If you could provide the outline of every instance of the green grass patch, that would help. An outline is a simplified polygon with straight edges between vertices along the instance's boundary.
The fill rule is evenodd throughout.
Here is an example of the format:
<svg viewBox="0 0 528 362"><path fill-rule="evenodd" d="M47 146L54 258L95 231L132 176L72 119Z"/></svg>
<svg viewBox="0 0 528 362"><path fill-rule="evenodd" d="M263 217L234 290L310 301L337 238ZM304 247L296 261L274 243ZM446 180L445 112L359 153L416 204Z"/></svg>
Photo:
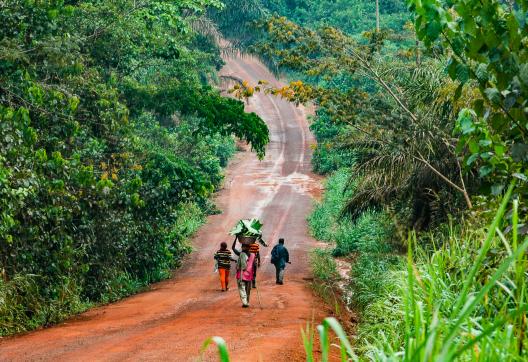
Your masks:
<svg viewBox="0 0 528 362"><path fill-rule="evenodd" d="M310 254L310 262L312 267L312 271L315 278L320 281L328 283L333 283L339 279L339 275L336 262L332 255L331 251L327 249L314 249Z"/></svg>
<svg viewBox="0 0 528 362"><path fill-rule="evenodd" d="M342 213L343 208L354 191L354 185L350 185L350 171L346 169L339 169L327 179L323 201L317 204L309 218L310 229L315 238L329 242L331 248L326 251L315 251L311 259L313 273L323 284L330 285L336 281L327 275L334 276L335 261L331 257L352 255L355 257L352 265L348 299L355 309L361 310L376 302L383 294L386 284L390 282L391 271L402 267L402 257L395 253L390 241L393 231L390 218L383 212L367 211L354 221Z"/></svg>

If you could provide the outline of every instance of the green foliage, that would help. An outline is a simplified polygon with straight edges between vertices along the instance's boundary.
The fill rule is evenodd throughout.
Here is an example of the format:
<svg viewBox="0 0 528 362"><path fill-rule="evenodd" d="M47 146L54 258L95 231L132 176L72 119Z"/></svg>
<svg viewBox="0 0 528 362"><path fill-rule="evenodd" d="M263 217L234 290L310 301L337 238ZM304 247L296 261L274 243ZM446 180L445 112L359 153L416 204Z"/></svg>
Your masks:
<svg viewBox="0 0 528 362"><path fill-rule="evenodd" d="M464 224L462 230L448 229L445 234L433 236L432 251L417 244L415 238L410 238L410 245L407 273L401 273L396 281L397 288L389 292L385 297L393 302L381 304L375 314L387 316L390 320L376 326L377 332L370 330L366 337L367 354L374 359L404 359L481 360L523 360L527 358L526 344L528 340L524 332L526 328L526 257L524 253L528 240L521 244L516 231L506 238L498 231L509 223L503 216L509 197L508 193L493 222L488 229L472 229L470 224ZM517 202L512 217L517 218ZM405 322L404 327L399 320L403 314Z"/></svg>
<svg viewBox="0 0 528 362"><path fill-rule="evenodd" d="M245 48L256 40L255 36L255 32L251 30L254 26L254 23L261 20L269 15L268 9L266 7L265 0L231 0L225 2L225 6L222 10L211 9L210 14L211 18L215 21L222 34L231 42L231 46L238 48Z"/></svg>
<svg viewBox="0 0 528 362"><path fill-rule="evenodd" d="M308 219L311 232L315 238L329 242L333 240L340 220L339 217L344 204L344 200L351 192L349 191L345 193L347 180L348 180L350 171L347 169L342 169L337 171L330 177L326 181L324 198L322 202L317 204Z"/></svg>
<svg viewBox="0 0 528 362"><path fill-rule="evenodd" d="M222 185L222 168L235 150L233 135L248 141L261 158L268 139L268 129L256 114L245 114L243 102L222 97L210 84L222 62L219 48L211 37L194 31L194 24L211 7L222 7L217 0L82 1L78 2L10 0L1 6L0 19L5 25L0 30L0 183L0 272L2 293L0 321L2 335L53 323L94 303L112 301L134 292L151 282L166 278L189 248L186 241L214 208L208 197Z"/></svg>
<svg viewBox="0 0 528 362"><path fill-rule="evenodd" d="M339 274L337 268L337 264L333 257L330 250L324 249L314 249L310 254L310 264L315 278L320 282L331 285L336 282L339 278Z"/></svg>
<svg viewBox="0 0 528 362"><path fill-rule="evenodd" d="M338 28L350 34L358 35L366 31L371 31L376 28L375 1L366 2L362 1L340 0L335 1L325 0L321 1L311 0L267 0L267 7L273 12L286 17L295 22L311 28L315 28L326 25ZM401 30L404 24L409 18L409 13L406 8L405 2L397 0L380 0L380 23L382 28L389 28L397 31Z"/></svg>
<svg viewBox="0 0 528 362"><path fill-rule="evenodd" d="M345 219L342 226L335 235L336 243L335 255L344 255L356 250L365 253L382 253L390 251L390 247L387 243L391 233L390 223L386 216L380 213L368 212L364 212L358 219L353 222Z"/></svg>
<svg viewBox="0 0 528 362"><path fill-rule="evenodd" d="M50 299L43 296L41 290L43 281L41 276L29 274L27 275L17 275L7 282L0 278L0 335L23 332L41 326L59 322L67 316L81 312L92 305L80 299L80 289L71 278L65 277L55 286L58 292L59 298Z"/></svg>
<svg viewBox="0 0 528 362"><path fill-rule="evenodd" d="M512 184L490 226L486 228L475 228L472 222L464 222L458 227L445 228L440 232L424 235L419 243L414 233L409 239L407 266L401 261L393 265L390 270L355 269L363 278L364 286L356 281L358 274L353 275L353 292L365 297L360 325L354 350L346 352L350 357L355 353L368 360L406 361L415 360L524 360L528 357L526 329L527 297L526 291L528 238L521 242L518 232L513 231L506 237L501 231L510 224L517 225L519 205L515 200L509 221L504 214L513 188ZM305 330L303 339L309 360L313 349L314 339ZM328 355L328 344L323 344L322 355ZM378 259L371 259L372 264L379 265ZM384 275L384 279L379 280L378 275ZM363 261L354 262L365 265Z"/></svg>
<svg viewBox="0 0 528 362"><path fill-rule="evenodd" d="M310 129L317 140L317 145L313 153L312 160L312 165L315 172L322 174L328 174L341 168L353 166L356 159L354 151L347 147L343 147L343 141L351 130L345 126L332 121L331 118L326 115L323 110L319 110L315 119L310 125Z"/></svg>
<svg viewBox="0 0 528 362"><path fill-rule="evenodd" d="M351 282L348 288L350 292L351 296L350 300L355 308L362 313L367 309L378 303L387 303L385 292L390 287L393 282L393 272L399 268L402 264L402 259L398 254L371 252L362 252L354 262L351 273ZM385 240L382 245L372 243L371 248L387 248ZM369 323L367 315L364 320L362 315L362 323L367 324Z"/></svg>
<svg viewBox="0 0 528 362"><path fill-rule="evenodd" d="M528 91L527 63L528 51L526 41L527 25L525 20L528 8L524 0L516 4L498 1L481 2L477 1L434 1L412 1L412 9L416 14L415 22L418 36L426 45L431 46L438 43L444 47L449 58L447 69L449 76L460 83L459 90L466 85L477 85L480 96L472 102L471 109L462 110L457 123L456 135L460 135L458 150L464 153L466 166L478 167L480 176L488 181L495 193L507 184L509 178L513 175L526 181L526 164L528 149L526 144L528 128L526 106ZM522 192L526 192L526 183L521 183Z"/></svg>
<svg viewBox="0 0 528 362"><path fill-rule="evenodd" d="M252 236L261 236L262 232L261 229L263 225L257 217L252 219L242 219L234 226L230 232L231 235L235 235Z"/></svg>
<svg viewBox="0 0 528 362"><path fill-rule="evenodd" d="M261 35L255 30L256 24L274 15L283 16L297 23L310 28L317 28L325 26L335 27L357 38L361 38L363 33L370 34L375 27L376 21L375 2L344 0L333 1L329 0L318 1L312 0L232 0L225 2L225 6L221 9L214 9L209 12L209 16L218 24L218 29L231 43L223 49L228 53L232 53L233 49L241 49L247 52L252 45L261 40ZM401 32L406 22L410 19L410 15L406 8L404 0L380 0L380 19L381 27L391 33L393 38L397 43L401 38ZM260 51L255 54L261 56Z"/></svg>
<svg viewBox="0 0 528 362"><path fill-rule="evenodd" d="M330 343L329 334L330 329L337 335L339 344L341 361L345 362L350 360L355 361L359 361L353 350L351 343L350 343L344 330L336 319L331 317L326 319L317 327L321 347L322 361L328 361L330 354L330 348L333 344ZM307 360L314 361L314 354L307 354ZM311 346L307 351L314 351Z"/></svg>
<svg viewBox="0 0 528 362"><path fill-rule="evenodd" d="M358 219L353 221L348 216L343 214L347 201L355 193L355 188L348 185L350 177L350 170L343 168L331 175L326 182L326 189L323 201L315 206L314 210L309 217L309 223L312 233L317 239L335 243L335 247L333 252L335 256L342 256L358 251L368 253L385 253L392 249L386 242L391 233L390 222L384 214L373 212L367 212L361 215Z"/></svg>
<svg viewBox="0 0 528 362"><path fill-rule="evenodd" d="M287 87L266 90L296 103L313 102L318 106L319 117L313 127L320 143L316 151L315 166L322 160L323 171L334 167L329 161L335 159L340 163L353 164L354 173L363 176L350 182L358 182L357 191L350 198L347 209L353 218L358 218L365 210L389 207L404 225L424 229L445 220L449 213L471 206L469 193L479 187L479 180L470 172L461 177L461 167L455 151L458 140L451 137L454 129L453 119L464 104L453 99L453 83L444 77L438 61L431 60L415 63L403 58L386 58L380 51L383 43L375 36L370 44L362 44L337 29L326 27L314 31L295 24L283 18L272 18L263 26L266 36L256 47L279 66L303 74L307 82L293 82ZM358 81L366 75L372 78L370 82ZM348 156L346 160L339 160L339 153ZM324 149L330 142L324 137L332 137L330 148ZM335 127L321 127L332 121Z"/></svg>
<svg viewBox="0 0 528 362"><path fill-rule="evenodd" d="M317 238L331 243L334 247L332 255L339 256L355 255L350 277L351 283L349 288L351 296L350 301L356 309L361 310L374 303L382 297L384 288L390 283L391 271L401 264L401 258L395 253L396 249L389 241L393 232L390 221L383 213L365 212L357 220L353 221L347 216L342 213L349 197L354 193L354 189L346 189L351 172L346 169L341 169L327 179L325 196L322 202L316 206L309 218L309 224L313 235ZM331 284L336 280L329 277L336 275L332 271L336 266L330 260L324 259L325 254L317 255L311 259L312 270L325 283Z"/></svg>

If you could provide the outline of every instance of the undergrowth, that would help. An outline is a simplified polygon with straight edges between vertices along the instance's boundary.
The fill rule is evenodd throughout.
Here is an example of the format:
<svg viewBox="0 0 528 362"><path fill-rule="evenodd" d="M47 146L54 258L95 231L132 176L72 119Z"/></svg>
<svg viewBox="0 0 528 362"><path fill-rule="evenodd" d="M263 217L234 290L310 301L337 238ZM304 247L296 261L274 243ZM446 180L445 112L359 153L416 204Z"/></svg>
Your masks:
<svg viewBox="0 0 528 362"><path fill-rule="evenodd" d="M518 361L528 359L526 331L527 294L526 290L527 266L519 235L510 228L507 236L500 231L517 222L517 200L512 215L504 216L505 201L497 213L494 223L488 227L479 226L486 217L485 212L471 221L458 220L417 236L412 234L408 241L396 244L392 241L394 232L390 219L384 212L366 211L355 222L342 214L342 207L355 190L347 186L349 171L342 168L328 178L325 195L308 220L314 236L329 243L333 256L352 255L353 261L347 289L349 304L360 314L360 322L354 337L354 354L360 359L377 361L416 360L449 360ZM326 259L312 258L313 273L324 283L334 286L337 281L331 277L332 262L326 267L322 265ZM409 253L406 258L403 252L406 248Z"/></svg>
<svg viewBox="0 0 528 362"><path fill-rule="evenodd" d="M327 241L333 247L332 256L339 256L353 255L355 258L352 266L348 291L350 295L347 297L356 309L362 309L370 305L380 298L392 270L402 266L402 257L395 253L394 246L387 241L392 234L390 219L384 212L369 211L361 215L357 220L353 221L341 212L347 200L354 193L353 186L348 185L350 174L349 169L340 169L330 176L326 183L325 193L323 201L317 204L313 212L309 217L309 224L311 232L317 239ZM315 275L319 274L321 269L320 265L312 262L312 266ZM326 282L333 282L331 279Z"/></svg>
<svg viewBox="0 0 528 362"><path fill-rule="evenodd" d="M83 296L85 294L75 275L66 276L61 279L61 283L54 288L55 293L51 295L40 286L46 282L45 276L33 274L21 275L16 275L8 281L0 280L0 336L4 336L28 331L39 327L55 324L73 315L83 312L97 304L104 304L113 302L142 290L150 284L170 277L172 269L180 265L180 257L173 258L169 263L149 271L143 280L125 271L117 271L112 275L108 274L107 279L103 285L103 289L98 291L99 299L95 302ZM173 217L177 220L167 238L172 241L169 252L175 256L180 256L190 251L191 247L187 240L193 235L204 222L206 216L201 208L193 203L187 203L180 206Z"/></svg>

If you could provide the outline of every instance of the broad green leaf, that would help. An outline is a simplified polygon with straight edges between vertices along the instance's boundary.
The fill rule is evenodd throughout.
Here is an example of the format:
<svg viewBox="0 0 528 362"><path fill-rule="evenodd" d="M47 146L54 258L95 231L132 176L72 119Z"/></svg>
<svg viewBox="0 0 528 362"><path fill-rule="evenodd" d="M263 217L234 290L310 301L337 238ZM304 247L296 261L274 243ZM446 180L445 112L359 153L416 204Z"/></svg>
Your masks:
<svg viewBox="0 0 528 362"><path fill-rule="evenodd" d="M464 19L463 27L464 25L464 31L468 34L476 37L477 29L474 18L471 16L469 16Z"/></svg>
<svg viewBox="0 0 528 362"><path fill-rule="evenodd" d="M488 165L483 165L479 170L479 175L482 179L483 178L487 176L493 171L493 167Z"/></svg>
<svg viewBox="0 0 528 362"><path fill-rule="evenodd" d="M478 161L479 155L478 153L475 153L473 154L467 159L466 164L467 166L471 166L477 159Z"/></svg>
<svg viewBox="0 0 528 362"><path fill-rule="evenodd" d="M496 154L496 155L500 157L504 155L505 151L505 147L502 145L494 145L494 150Z"/></svg>
<svg viewBox="0 0 528 362"><path fill-rule="evenodd" d="M468 144L469 149L471 153L479 153L480 149L480 147L477 141L472 139L471 139Z"/></svg>
<svg viewBox="0 0 528 362"><path fill-rule="evenodd" d="M499 90L495 88L487 88L485 91L485 93L487 97L492 103L496 104L500 103L501 97Z"/></svg>

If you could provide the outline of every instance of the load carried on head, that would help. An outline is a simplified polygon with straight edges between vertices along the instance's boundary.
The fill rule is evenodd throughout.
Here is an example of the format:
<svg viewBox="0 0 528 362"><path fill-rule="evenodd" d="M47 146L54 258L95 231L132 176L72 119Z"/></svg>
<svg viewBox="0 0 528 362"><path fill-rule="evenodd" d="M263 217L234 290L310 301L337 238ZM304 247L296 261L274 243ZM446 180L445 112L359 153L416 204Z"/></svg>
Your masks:
<svg viewBox="0 0 528 362"><path fill-rule="evenodd" d="M256 218L251 219L244 219L240 220L230 232L230 234L236 236L236 237L240 243L248 245L256 242L257 241L263 245L267 246L262 237L262 231L261 231L263 224Z"/></svg>

